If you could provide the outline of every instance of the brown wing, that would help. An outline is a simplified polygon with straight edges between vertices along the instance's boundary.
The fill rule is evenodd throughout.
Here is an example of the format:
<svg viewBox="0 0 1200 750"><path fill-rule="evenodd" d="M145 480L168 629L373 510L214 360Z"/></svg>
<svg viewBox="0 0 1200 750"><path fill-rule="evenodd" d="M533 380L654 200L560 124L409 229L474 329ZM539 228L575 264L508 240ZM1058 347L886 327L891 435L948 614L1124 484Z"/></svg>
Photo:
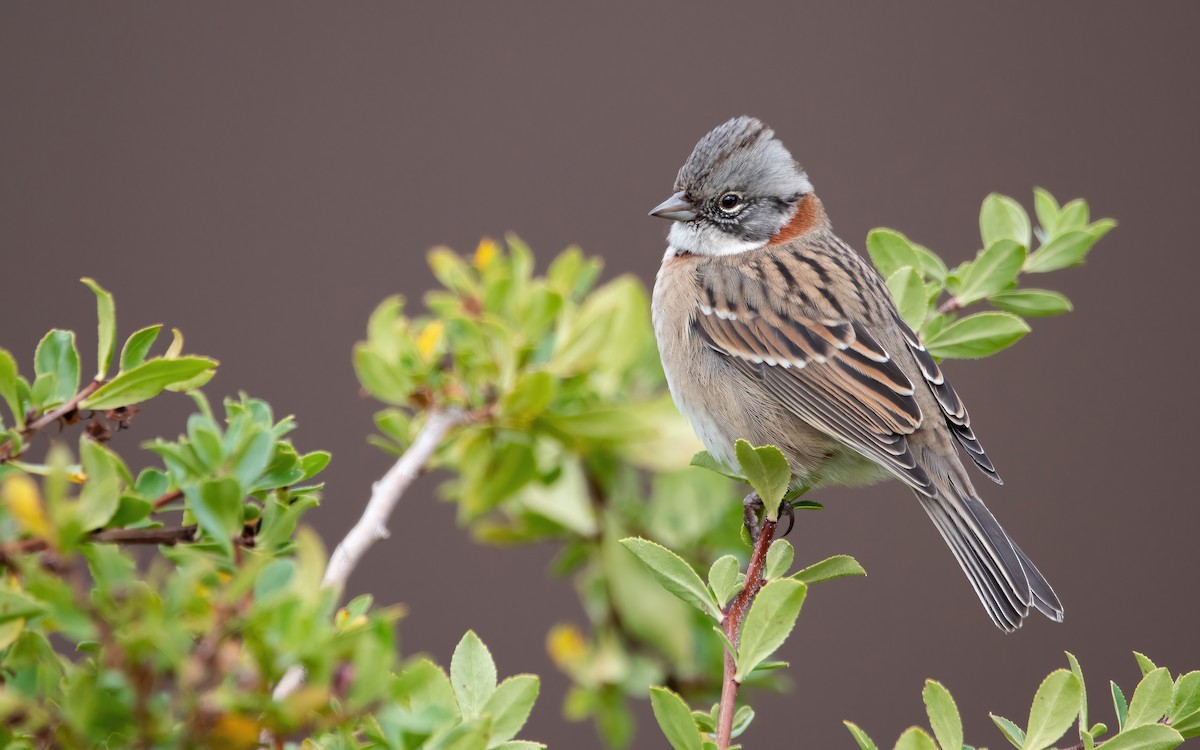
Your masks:
<svg viewBox="0 0 1200 750"><path fill-rule="evenodd" d="M971 427L970 417L964 404L945 377L934 359L920 342L916 334L901 320L897 317L897 322L903 331L905 339L919 366L924 378L936 397L946 422L957 440L978 467L990 478L999 484L1004 484Z"/></svg>
<svg viewBox="0 0 1200 750"><path fill-rule="evenodd" d="M906 438L920 426L923 414L914 396L914 385L888 354L858 321L808 318L791 312L783 316L767 304L760 310L745 302L733 309L729 301L709 294L710 305L699 306L692 321L696 331L711 349L728 357L742 371L755 378L801 419L872 458L923 495L937 495L927 474L916 462Z"/></svg>

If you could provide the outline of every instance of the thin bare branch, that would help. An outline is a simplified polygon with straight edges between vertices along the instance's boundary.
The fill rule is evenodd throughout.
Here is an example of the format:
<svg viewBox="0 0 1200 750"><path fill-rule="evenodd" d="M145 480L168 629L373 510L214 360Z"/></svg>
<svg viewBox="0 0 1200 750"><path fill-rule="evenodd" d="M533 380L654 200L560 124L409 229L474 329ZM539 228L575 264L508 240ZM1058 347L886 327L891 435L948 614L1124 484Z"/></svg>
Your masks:
<svg viewBox="0 0 1200 750"><path fill-rule="evenodd" d="M360 519L335 548L324 576L322 586L339 592L343 590L352 572L370 547L377 541L388 537L387 522L404 493L426 465L450 431L468 421L469 415L464 411L454 408L446 409L434 408L429 411L425 424L412 444L380 480L373 485L371 497ZM273 693L275 700L282 700L302 684L304 676L303 668L295 664L286 672Z"/></svg>

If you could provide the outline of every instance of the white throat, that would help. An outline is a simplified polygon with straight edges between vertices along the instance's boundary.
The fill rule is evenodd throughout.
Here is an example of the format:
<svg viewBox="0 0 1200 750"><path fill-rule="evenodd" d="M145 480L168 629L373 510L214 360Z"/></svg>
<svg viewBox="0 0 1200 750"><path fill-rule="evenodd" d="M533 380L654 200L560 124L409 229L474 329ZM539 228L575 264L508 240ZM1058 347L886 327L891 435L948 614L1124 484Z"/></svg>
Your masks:
<svg viewBox="0 0 1200 750"><path fill-rule="evenodd" d="M672 224L668 234L669 246L667 253L668 257L684 251L698 255L721 256L734 255L758 249L764 246L767 242L753 242L739 239L713 226L696 222L677 222Z"/></svg>

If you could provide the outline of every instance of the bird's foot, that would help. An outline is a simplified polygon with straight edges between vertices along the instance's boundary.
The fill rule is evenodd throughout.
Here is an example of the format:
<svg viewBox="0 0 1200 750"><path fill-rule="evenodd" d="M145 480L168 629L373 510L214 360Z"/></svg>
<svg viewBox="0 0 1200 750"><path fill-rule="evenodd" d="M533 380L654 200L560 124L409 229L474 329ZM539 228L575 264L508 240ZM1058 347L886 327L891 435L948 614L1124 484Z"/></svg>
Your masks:
<svg viewBox="0 0 1200 750"><path fill-rule="evenodd" d="M743 504L744 508L743 515L743 519L744 525L750 537L752 545L757 542L762 529L762 524L760 518L760 513L765 507L763 502L757 492L751 492L744 499Z"/></svg>
<svg viewBox="0 0 1200 750"><path fill-rule="evenodd" d="M762 530L763 520L762 516L765 506L757 492L752 492L744 498L743 522L752 543L756 543ZM787 529L778 538L786 537L794 529L795 515L793 501L784 499L779 506L777 519L782 520L785 516L788 522Z"/></svg>

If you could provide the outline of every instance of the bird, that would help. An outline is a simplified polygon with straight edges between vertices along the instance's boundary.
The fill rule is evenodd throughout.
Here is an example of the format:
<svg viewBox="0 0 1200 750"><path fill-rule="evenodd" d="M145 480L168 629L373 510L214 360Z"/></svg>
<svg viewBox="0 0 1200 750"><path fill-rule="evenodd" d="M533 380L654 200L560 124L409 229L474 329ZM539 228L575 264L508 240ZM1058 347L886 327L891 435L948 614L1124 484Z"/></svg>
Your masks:
<svg viewBox="0 0 1200 750"><path fill-rule="evenodd" d="M652 295L652 319L666 380L674 402L713 457L728 468L736 468L735 441L778 446L792 466L792 489L805 490L834 485L856 486L893 478L909 486L951 551L994 624L1004 632L1016 631L1033 609L1060 623L1064 609L1049 583L1025 553L1011 539L977 494L961 456L968 456L984 475L1000 484L1000 477L974 432L966 407L916 333L903 321L885 283L873 266L836 235L807 174L771 129L756 118L741 115L703 135L677 174L673 195L649 213L673 222Z"/></svg>

